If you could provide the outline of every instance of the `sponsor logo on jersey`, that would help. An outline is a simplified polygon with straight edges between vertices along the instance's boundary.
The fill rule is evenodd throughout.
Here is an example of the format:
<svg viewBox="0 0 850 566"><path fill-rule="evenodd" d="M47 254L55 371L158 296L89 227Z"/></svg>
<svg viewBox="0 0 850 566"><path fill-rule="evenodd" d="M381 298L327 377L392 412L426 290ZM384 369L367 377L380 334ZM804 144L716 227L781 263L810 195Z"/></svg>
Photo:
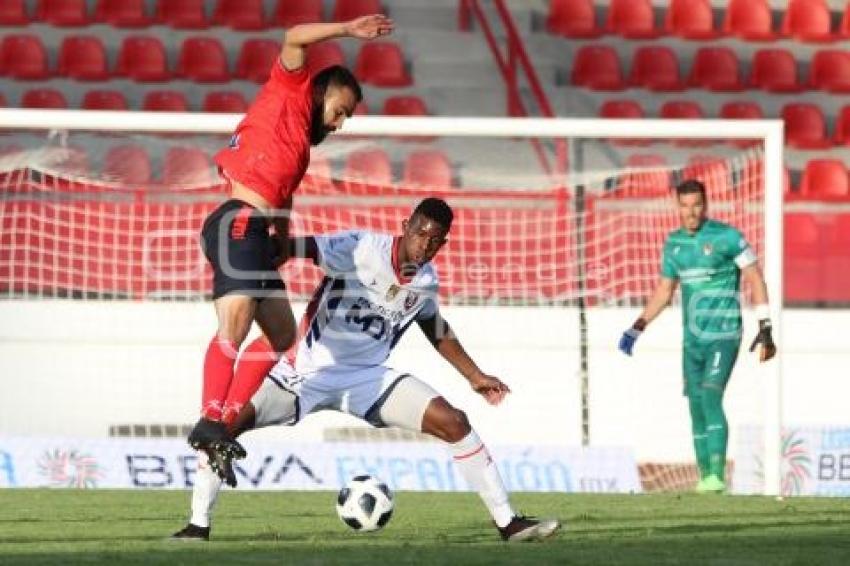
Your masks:
<svg viewBox="0 0 850 566"><path fill-rule="evenodd" d="M681 247L679 246L675 246L673 250L673 254L676 255L680 252Z"/></svg>
<svg viewBox="0 0 850 566"><path fill-rule="evenodd" d="M713 246L709 243L705 243L702 248L703 253L706 257L707 256L711 255L713 251Z"/></svg>
<svg viewBox="0 0 850 566"><path fill-rule="evenodd" d="M416 304L418 299L418 294L414 292L408 292L405 298L404 307L404 311L408 311L413 308Z"/></svg>

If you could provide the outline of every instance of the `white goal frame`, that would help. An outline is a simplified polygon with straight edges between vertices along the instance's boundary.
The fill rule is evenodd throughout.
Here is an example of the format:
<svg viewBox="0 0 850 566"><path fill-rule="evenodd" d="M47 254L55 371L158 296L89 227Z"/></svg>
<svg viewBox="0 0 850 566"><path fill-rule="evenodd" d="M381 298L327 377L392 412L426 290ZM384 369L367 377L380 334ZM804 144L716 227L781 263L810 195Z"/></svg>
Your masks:
<svg viewBox="0 0 850 566"><path fill-rule="evenodd" d="M783 122L779 120L674 120L644 119L634 120L549 118L491 118L358 116L347 121L343 130L335 135L380 136L428 136L514 138L626 138L701 139L757 139L763 141L765 190L763 207L764 219L764 270L769 296L774 339L780 353L776 360L763 368L776 385L765 388L764 409L764 428L765 456L764 479L765 495L780 495L781 461L782 393L783 201ZM109 111L0 109L0 128L20 130L62 130L201 133L230 134L243 115L236 114L176 113L161 112Z"/></svg>

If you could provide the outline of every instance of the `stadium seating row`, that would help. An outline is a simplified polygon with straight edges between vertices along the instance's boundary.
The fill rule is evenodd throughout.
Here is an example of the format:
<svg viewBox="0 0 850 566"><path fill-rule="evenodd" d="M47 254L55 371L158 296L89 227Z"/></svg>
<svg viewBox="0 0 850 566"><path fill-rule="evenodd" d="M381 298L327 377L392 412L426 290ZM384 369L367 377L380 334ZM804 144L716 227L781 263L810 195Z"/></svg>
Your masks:
<svg viewBox="0 0 850 566"><path fill-rule="evenodd" d="M325 21L322 0L278 0L271 14L264 14L263 0L217 0L209 18L206 0L157 0L155 15L147 12L145 0L98 0L93 13L89 13L86 0L39 0L35 16L27 13L25 0L3 0L0 4L0 25L26 25L32 21L48 23L55 26L74 27L100 23L126 28L138 28L158 24L164 24L177 29L205 29L213 25L226 26L239 30L259 30L277 26L287 27L300 23ZM336 0L329 19L333 21L345 21L361 15L385 12L379 0Z"/></svg>
<svg viewBox="0 0 850 566"><path fill-rule="evenodd" d="M846 105L841 108L835 121L833 135L829 137L827 119L819 106L811 103L788 103L781 109L781 117L785 123L785 137L787 145L796 149L812 150L823 149L836 145L841 146L850 145L850 105ZM708 117L698 102L689 100L670 100L660 106L658 114L659 118L678 119L696 119ZM630 99L617 99L604 102L598 112L599 117L614 118L642 118L647 115L638 101ZM760 119L764 117L764 112L758 102L748 101L733 101L722 104L718 117L730 119Z"/></svg>
<svg viewBox="0 0 850 566"><path fill-rule="evenodd" d="M103 81L115 77L124 77L141 82L159 82L180 78L202 83L218 83L238 79L261 83L266 81L272 65L280 52L280 44L273 40L263 39L247 39L242 43L232 74L225 48L219 39L212 37L188 37L180 44L177 64L173 69L169 67L165 44L157 37L142 35L128 36L122 41L114 69L109 69L106 49L101 39L95 36L69 36L63 40L59 50L55 72L49 69L47 50L39 37L31 34L14 34L5 36L0 47L0 74L19 80L41 80L54 76L65 77L82 81ZM401 47L396 42L372 42L363 45L359 50L353 70L363 83L380 87L404 87L412 83ZM346 64L345 54L337 42L330 41L314 45L308 52L308 65L313 73L333 64Z"/></svg>
<svg viewBox="0 0 850 566"><path fill-rule="evenodd" d="M140 109L150 111L164 111L185 112L199 109L205 112L218 112L241 113L246 111L249 102L241 92L225 90L208 92L196 108L184 92L173 90L151 90L144 95ZM80 109L93 110L126 110L131 109L126 97L121 91L108 89L93 89L84 94L80 104ZM36 109L68 109L69 105L65 95L59 90L52 88L36 88L25 91L21 97L18 107ZM374 112L386 115L413 116L429 115L428 107L421 97L414 95L393 95L385 99L382 107ZM366 101L357 106L355 114L368 114L373 113ZM0 92L0 107L8 106L9 102Z"/></svg>
<svg viewBox="0 0 850 566"><path fill-rule="evenodd" d="M771 41L785 37L806 42L826 42L850 37L850 3L845 10L838 29L833 29L831 12L826 0L790 0L781 15L781 29L774 29L773 16L768 0L730 0L723 14L722 26L716 26L713 7L710 0L671 0L665 12L663 25L657 25L651 0L609 0L604 25L597 24L594 0L552 0L549 4L549 11L546 24L549 32L571 38L592 38L607 33L630 39L647 39L667 35L702 41L724 36L733 36L749 41Z"/></svg>
<svg viewBox="0 0 850 566"><path fill-rule="evenodd" d="M140 298L154 294L209 293L210 277L196 241L202 220L217 202L121 203L102 201L52 202L21 200L4 200L0 202L0 294L9 291L43 293L92 293ZM565 216L552 209L518 209L458 209L452 237L436 263L447 284L440 289L449 295L484 298L495 294L502 297L552 298L576 295L576 280ZM785 298L789 303L850 302L850 247L838 244L850 240L850 213L794 211L785 214ZM655 279L658 248L641 246L631 232L641 233L640 216L618 214L618 232L599 236L588 248L588 262L605 262L623 276L589 280L586 292L615 299L643 293L639 282ZM406 207L355 210L316 206L300 209L305 231L325 231L339 225L369 227L385 231L388 219L403 219ZM318 272L301 270L287 281L295 294L308 294ZM532 231L507 235L518 226L535 226ZM606 219L587 217L591 233L596 220L609 227ZM667 222L672 218L667 214L652 221Z"/></svg>
<svg viewBox="0 0 850 566"><path fill-rule="evenodd" d="M171 147L162 154L161 178L155 179L151 154L142 146L134 144L124 144L109 147L103 155L101 169L97 173L91 165L93 158L82 148L73 146L40 158L46 170L56 171L63 176L77 176L97 179L135 188L141 188L156 182L168 185L210 186L219 183L209 153L201 148L177 146ZM366 148L351 152L346 158L342 169L337 175L333 175L330 161L320 153L312 158L310 172L313 184L328 185L332 178L338 178L349 185L394 186L396 182L392 158L380 148ZM405 158L399 183L408 187L423 186L435 189L455 187L453 166L443 151L433 149L418 149L410 152ZM0 157L20 152L21 147L0 147ZM21 190L28 188L24 185L10 189Z"/></svg>
<svg viewBox="0 0 850 566"><path fill-rule="evenodd" d="M743 77L739 57L730 47L701 47L696 51L688 77L684 79L680 71L680 61L675 51L670 47L659 45L641 46L633 52L630 75L625 78L617 50L611 45L594 44L581 47L576 54L571 71L571 84L595 90L620 90L630 87L643 88L654 91L677 91L689 88L699 88L720 92L734 92L749 89L756 89L780 93L798 92L810 89L839 93L850 92L850 51L834 49L817 50L809 64L808 81L804 83L799 76L797 62L790 50L769 48L756 51L753 58L749 77Z"/></svg>

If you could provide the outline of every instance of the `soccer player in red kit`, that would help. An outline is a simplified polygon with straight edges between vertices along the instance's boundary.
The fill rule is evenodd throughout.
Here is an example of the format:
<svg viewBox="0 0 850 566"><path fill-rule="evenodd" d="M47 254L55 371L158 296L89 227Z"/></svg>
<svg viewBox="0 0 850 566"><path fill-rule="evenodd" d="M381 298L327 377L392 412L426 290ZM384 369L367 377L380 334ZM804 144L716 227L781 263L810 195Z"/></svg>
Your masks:
<svg viewBox="0 0 850 566"><path fill-rule="evenodd" d="M327 39L347 37L370 39L390 34L394 23L383 15L369 15L346 22L305 24L292 27L285 34L280 58L274 62L268 82L263 86L234 133L229 146L216 154L215 160L229 189L229 199L209 215L202 228L202 249L213 267L213 298L219 326L206 351L203 370L202 416L187 439L192 447L213 454L221 451L240 458L245 450L226 434L226 426L255 392L277 360L294 342L297 326L277 267L282 259L275 250L284 250L288 235L288 216L293 196L308 166L310 148L340 127L363 97L358 82L351 72L337 65L324 69L311 78L304 61L306 47ZM238 352L255 320L264 334Z"/></svg>

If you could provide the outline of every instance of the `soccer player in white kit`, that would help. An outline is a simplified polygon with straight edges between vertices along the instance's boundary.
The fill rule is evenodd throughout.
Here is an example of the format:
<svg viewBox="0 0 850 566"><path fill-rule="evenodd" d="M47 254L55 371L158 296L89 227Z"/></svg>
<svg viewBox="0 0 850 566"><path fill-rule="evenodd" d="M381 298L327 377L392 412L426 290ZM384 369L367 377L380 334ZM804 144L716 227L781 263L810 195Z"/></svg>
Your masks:
<svg viewBox="0 0 850 566"><path fill-rule="evenodd" d="M507 541L540 540L552 535L560 525L557 520L520 516L514 512L497 467L463 411L454 408L430 386L410 374L384 366L395 344L415 321L437 351L465 377L473 389L493 405L498 405L511 390L497 378L484 373L466 352L439 311L437 300L438 276L430 262L444 244L454 216L449 206L439 198L425 198L402 225L403 233L400 237L366 231L354 231L290 239L289 257L311 258L326 274L305 311L296 348L273 368L261 387L230 427L234 437L251 429L280 424L294 424L313 410L333 409L359 417L376 426L393 426L430 434L446 442L461 473L482 498L502 538ZM210 529L210 515L222 481L236 485L230 460L210 462L201 451L193 492L191 522L173 538L208 540Z"/></svg>

